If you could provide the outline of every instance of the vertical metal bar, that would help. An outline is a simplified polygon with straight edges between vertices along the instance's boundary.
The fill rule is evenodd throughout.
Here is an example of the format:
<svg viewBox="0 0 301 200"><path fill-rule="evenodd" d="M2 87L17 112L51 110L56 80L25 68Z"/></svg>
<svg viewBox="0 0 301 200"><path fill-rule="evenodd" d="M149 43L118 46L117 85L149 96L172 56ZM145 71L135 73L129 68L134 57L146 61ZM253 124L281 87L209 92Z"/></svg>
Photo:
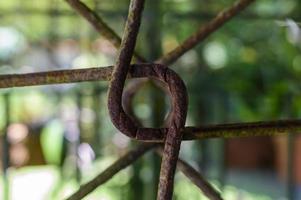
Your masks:
<svg viewBox="0 0 301 200"><path fill-rule="evenodd" d="M5 120L5 124L3 137L2 146L2 155L3 175L3 198L4 200L8 200L9 198L9 184L8 169L10 165L10 161L9 152L10 146L8 138L7 131L9 125L10 113L10 103L9 105L10 94L5 92L4 97L5 111L6 115Z"/></svg>

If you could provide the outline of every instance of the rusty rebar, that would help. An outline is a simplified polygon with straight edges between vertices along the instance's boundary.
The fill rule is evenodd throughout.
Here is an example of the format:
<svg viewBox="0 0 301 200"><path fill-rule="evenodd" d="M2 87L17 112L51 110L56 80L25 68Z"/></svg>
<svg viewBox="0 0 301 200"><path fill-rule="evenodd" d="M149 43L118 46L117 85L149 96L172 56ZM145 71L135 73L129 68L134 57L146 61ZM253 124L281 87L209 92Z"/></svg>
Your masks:
<svg viewBox="0 0 301 200"><path fill-rule="evenodd" d="M151 134L155 133L152 129L138 128L130 117L127 116L122 107L122 95L126 78L128 73L135 46L140 24L144 4L144 0L131 0L130 5L129 12L124 31L116 64L113 70L112 77L110 84L108 96L108 107L110 116L113 123L121 132L131 137L144 139ZM146 75L146 77L154 76L168 84L170 90L173 98L173 119L164 138L164 151L161 166L159 185L157 197L158 200L167 200L172 199L173 189L173 183L177 160L181 142L182 140L182 134L181 130L184 128L187 111L187 103L188 105L186 88L183 82L175 73L160 65L154 65L141 68L141 75Z"/></svg>
<svg viewBox="0 0 301 200"><path fill-rule="evenodd" d="M296 132L301 131L301 120L296 119L294 120L285 120L265 121L255 122L226 124L210 125L204 125L197 127L186 127L183 131L184 133L183 140L191 140L209 138L234 138L239 137L262 136L275 136L291 132ZM29 86L46 85L52 84L73 83L85 81L95 81L102 80L107 81L111 79L112 69L112 65L107 67L91 68L83 69L63 70L44 72L21 74L14 74L0 75L0 88L5 88ZM134 70L137 68L132 68L128 74L128 78L134 78L138 76L138 73ZM163 138L164 136L156 138L159 143ZM167 130L162 130L163 134Z"/></svg>
<svg viewBox="0 0 301 200"><path fill-rule="evenodd" d="M197 171L185 161L179 158L177 162L177 168L193 183L202 191L205 196L206 196L211 200L221 200L223 199L218 191L205 179L201 173ZM163 155L162 148L160 147L159 146L156 150L157 153L161 156Z"/></svg>
<svg viewBox="0 0 301 200"><path fill-rule="evenodd" d="M108 81L111 77L113 66L109 66L107 67L90 68L84 69L77 69L55 70L51 71L39 72L19 74L4 74L0 75L0 88L5 88L20 87L31 86L48 85L55 84L72 83L88 81L98 81L103 80Z"/></svg>
<svg viewBox="0 0 301 200"><path fill-rule="evenodd" d="M95 12L79 0L66 0L67 3L83 17L89 22L100 35L104 37L110 42L118 49L120 47L121 43L121 39L117 33ZM134 53L134 57L140 62L144 62L147 60L146 59L142 57L142 56L135 52Z"/></svg>
<svg viewBox="0 0 301 200"><path fill-rule="evenodd" d="M80 186L80 187L77 191L67 198L67 200L80 200L82 199L101 185L105 183L109 180L115 175L119 172L127 167L133 163L147 152L157 146L159 145L157 144L153 144L149 143L151 144L142 144L130 151L120 158L106 169L90 181Z"/></svg>
<svg viewBox="0 0 301 200"><path fill-rule="evenodd" d="M166 68L158 64L140 64L138 65L133 65L130 70L131 76L136 77L147 77L156 78L167 84L168 89L170 90L172 103L173 106L171 116L172 114L171 120L178 124L180 119L180 121L185 121L184 117L186 116L187 100L187 95L185 86L183 82L178 75L168 68ZM158 141L157 138L160 138L160 140L164 140L168 132L168 128L147 128L139 127L124 111L122 106L116 103L122 102L119 96L119 102L114 102L115 100L111 98L110 93L109 92L109 109L111 118L113 123L121 132L134 139L142 140L147 141ZM117 91L120 96L122 93L122 88L115 88L113 92Z"/></svg>
<svg viewBox="0 0 301 200"><path fill-rule="evenodd" d="M110 116L113 123L121 132L131 137L135 137L137 128L133 121L126 115L122 107L122 95L127 75L130 68L130 64L134 50L138 33L144 4L144 0L132 0L130 4L128 17L125 25L123 37L121 43L119 52L116 64L113 69L112 76L110 83L108 95L108 107Z"/></svg>
<svg viewBox="0 0 301 200"><path fill-rule="evenodd" d="M232 124L210 126L198 127L187 127L180 132L181 124L172 123L170 128L159 129L161 133L168 133L155 136L155 140L161 142L166 138L166 143L164 156L166 156L166 165L164 165L164 158L161 172L163 180L159 182L163 184L161 194L158 192L158 199L171 199L173 180L174 164L176 161L181 140L180 134L184 133L184 139L192 139L223 136L224 137L246 136L263 135L268 135L275 132L282 133L292 129L300 130L300 120L285 120L287 121L264 122L254 123ZM62 71L63 76L59 76L55 72L48 72L47 74L37 73L35 79L28 79L28 77L20 75L14 76L4 76L4 87L10 84L14 86L25 86L28 82L32 85L43 83L47 84L56 83L66 83L76 81L86 81L105 79L103 80L108 80L111 75L112 68L110 67L101 70L97 69L94 70L99 72L97 75L87 74L79 69L78 74L69 74L69 70ZM199 31L170 53L158 60L158 62L163 63L170 64L210 34L220 27L227 21L248 5L255 0L241 0L232 7L224 12L203 28L199 29ZM148 76L148 72L136 70L136 67L131 67L133 77ZM85 10L84 14L92 23L97 24L98 19L94 15L89 16L89 10ZM82 3L77 0L66 0L70 2ZM124 53L130 58L132 53ZM124 56L121 62L127 59ZM117 33L113 38L118 38ZM172 136L170 140L168 139L169 135ZM116 40L115 45L118 44L118 40ZM124 63L129 67L130 59L128 64ZM139 76L134 74L138 72ZM184 114L179 112L178 114L182 115ZM108 38L112 37L112 33ZM124 75L124 82L126 75ZM179 133L178 136L174 134ZM149 68L151 66L145 66ZM88 75L85 77L82 75ZM22 77L24 81L22 82Z"/></svg>
<svg viewBox="0 0 301 200"><path fill-rule="evenodd" d="M165 55L164 55L155 62L163 64L165 65L169 65L173 63L174 62L185 53L194 47L198 44L205 39L219 28L223 26L229 20L240 12L253 2L256 0L239 0L236 2L230 7L220 12L217 16L204 26L202 26L194 33L178 46Z"/></svg>
<svg viewBox="0 0 301 200"><path fill-rule="evenodd" d="M206 180L202 175L202 174L198 172L191 166L186 162L180 158L178 158L177 164L177 168L193 183L210 199L215 200L222 200L222 198L218 191L216 191L214 187L208 182ZM134 94L137 89L136 87L140 87L143 85L130 82L134 84L127 85L129 86L128 90L124 90L128 93L123 92L123 106L126 112L133 120L137 124L141 127L141 123L140 121L134 114L133 110L133 106L128 102L127 102ZM157 154L161 156L163 155L162 147L158 147L156 150ZM166 120L163 124L167 125L169 121L170 120Z"/></svg>

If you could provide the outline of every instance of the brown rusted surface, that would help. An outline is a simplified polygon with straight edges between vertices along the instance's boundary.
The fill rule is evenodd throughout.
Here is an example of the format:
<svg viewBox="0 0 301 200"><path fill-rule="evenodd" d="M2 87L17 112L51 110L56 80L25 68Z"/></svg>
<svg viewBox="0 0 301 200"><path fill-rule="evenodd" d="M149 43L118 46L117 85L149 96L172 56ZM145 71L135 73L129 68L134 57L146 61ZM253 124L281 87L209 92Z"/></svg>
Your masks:
<svg viewBox="0 0 301 200"><path fill-rule="evenodd" d="M257 136L274 136L286 134L290 132L297 132L301 131L301 120L296 119L294 120L286 120L266 121L242 123L223 124L211 125L205 125L197 127L186 127L183 131L183 140L194 140L208 138L231 138ZM24 86L45 85L52 84L73 83L85 81L110 80L113 66L108 67L90 68L84 69L62 70L56 71L21 74L14 74L0 75L0 88L20 87ZM136 78L141 77L140 67L147 66L147 64L139 65L141 64L136 64L131 67L127 78ZM150 137L145 136L146 139L155 142L162 142L168 129L162 128L156 136Z"/></svg>
<svg viewBox="0 0 301 200"><path fill-rule="evenodd" d="M177 168L193 183L210 199L215 200L221 200L223 199L218 191L208 182L206 180L202 175L201 173L197 171L188 163L183 160L179 158L178 159L177 164ZM141 79L138 79L139 83L143 83L141 84L136 84L136 82L130 82L133 83L127 86L127 90L123 94L123 106L126 112L135 122L135 123L141 125L140 121L133 114L132 105L127 101L132 99L131 96L134 95L138 88L135 87L141 87L143 84L144 78L141 82ZM163 154L163 150L161 146L157 147L156 151L161 157ZM166 124L167 120L163 123Z"/></svg>
<svg viewBox="0 0 301 200"><path fill-rule="evenodd" d="M202 174L197 171L185 161L179 158L177 162L177 168L193 183L211 200L221 200L223 199L218 191L207 181L206 180ZM163 155L163 151L161 147L158 147L156 150L157 153L162 156Z"/></svg>
<svg viewBox="0 0 301 200"><path fill-rule="evenodd" d="M213 125L198 127L184 127L187 109L187 97L185 85L177 74L162 65L156 64L148 64L134 65L130 66L132 56L135 56L134 49L139 27L144 0L132 0L130 5L129 14L122 41L119 37L109 26L102 21L100 17L79 0L65 0L75 9L91 23L97 31L101 33L117 47L121 47L115 68L110 67L73 70L66 70L16 75L0 75L0 88L47 84L79 82L83 81L106 80L112 80L109 93L109 99L108 103L112 120L116 127L124 133L131 137L139 140L157 142L165 142L158 195L158 199L172 199L173 181L180 145L182 139L187 140L217 137L225 137L223 138L254 136L271 136L301 130L301 120L285 120L279 121ZM121 105L124 83L127 77L139 78L142 77L153 78L163 82L166 84L172 99L172 111L170 114L170 119L167 127L158 129L148 128L141 128L125 113ZM232 7L222 12L215 18L195 33L174 50L157 60L157 62L168 65L175 61L186 52L202 41L255 0L239 0ZM154 144L146 144L145 149L142 147L134 157L129 156L126 162L101 175L79 190L74 198L79 199L90 192L95 188L110 178L121 169L117 167L128 165L148 150L152 148ZM207 190L209 186L200 176L196 180L197 175L185 163L181 162L182 170L194 174L191 180L203 190L209 196L213 194L210 199L219 199L218 194L211 193ZM130 99L143 81L137 81L136 85L129 95L125 95L127 99L126 104L129 104ZM136 54L136 58L140 61L144 60L142 57Z"/></svg>
<svg viewBox="0 0 301 200"><path fill-rule="evenodd" d="M206 125L198 127L185 127L184 132L184 139L187 140L210 138L234 138L238 137L271 136L282 135L301 131L301 120L277 120L275 121L262 121L256 122L236 123L222 124L210 125Z"/></svg>
<svg viewBox="0 0 301 200"><path fill-rule="evenodd" d="M122 107L122 95L125 82L130 66L131 59L135 48L136 38L138 34L141 18L143 7L144 1L131 1L128 17L125 27L120 49L116 64L113 70L112 77L110 84L108 95L108 107L110 116L113 123L121 132L131 137L135 137L137 129L134 123L125 113Z"/></svg>
<svg viewBox="0 0 301 200"><path fill-rule="evenodd" d="M265 121L256 122L224 124L210 125L205 125L197 127L186 127L183 131L183 140L194 140L208 138L231 138L257 136L274 136L286 134L290 132L297 132L301 131L301 120L296 119L294 120L287 120ZM73 83L85 81L110 80L113 66L108 67L90 68L84 69L62 70L56 71L21 74L14 74L0 75L0 88L20 87L24 86L45 85L52 84ZM148 140L152 140L154 142L162 142L168 129L162 128L156 136L150 137L144 137ZM128 78L136 78L141 77L141 72L135 70L141 67L137 64L132 66L130 72L129 70ZM145 66L148 64L143 64L141 66Z"/></svg>
<svg viewBox="0 0 301 200"><path fill-rule="evenodd" d="M107 67L90 68L82 69L71 69L43 72L38 72L22 74L6 74L0 75L0 88L22 87L27 86L48 85L52 84L73 83L87 81L95 81L104 80L108 81L111 77L113 66L109 66Z"/></svg>
<svg viewBox="0 0 301 200"><path fill-rule="evenodd" d="M187 95L186 88L182 80L177 75L177 74L161 65L151 65L147 64L135 69L139 77L147 77L156 78L166 83L167 84L172 96L172 105L173 107L172 120L166 134L162 161L161 166L159 186L157 197L158 200L167 200L172 199L173 189L173 182L182 136L182 129L184 128L187 111ZM111 119L114 125L123 133L133 138L140 139L145 139L145 137L153 137L153 135L160 134L161 129L145 128L139 128L134 122L124 111L122 107L122 95L127 74L130 68L130 64L134 51L135 44L139 29L140 23L144 2L144 0L132 0L130 4L129 12L117 61L113 71L108 94L108 106ZM135 66L131 68L132 70Z"/></svg>
<svg viewBox="0 0 301 200"><path fill-rule="evenodd" d="M155 138L164 136L165 143L160 175L159 189L157 199L171 199L173 191L173 181L180 145L182 139L182 135L181 131L185 125L185 121L187 112L187 102L188 104L186 88L182 80L173 71L158 64L148 65L145 64L144 66L140 64L138 67L133 66L130 71L133 77L144 77L144 76L148 77L155 78L165 83L171 94L172 107L171 122L169 127L164 129L146 128L141 128L136 126L131 126L135 131L134 135L130 135L133 137L140 140L155 140ZM126 115L127 121L123 118L118 122L125 123L129 122L132 125L135 123ZM128 128L128 123L121 126L127 128ZM115 115L116 119L120 119L118 115ZM129 131L128 134L132 134ZM137 73L132 73L135 71Z"/></svg>
<svg viewBox="0 0 301 200"><path fill-rule="evenodd" d="M163 129L147 128L142 128L135 126L136 134L133 136L137 139L148 140L152 140L157 137L161 135L165 135L165 140L164 151L162 160L160 176L159 189L157 199L171 199L173 191L173 180L181 142L182 138L182 133L181 131L184 127L186 118L187 110L188 99L185 85L175 72L158 64L149 65L141 66L135 68L135 66L131 68L137 71L137 74L130 73L134 76L139 74L139 77L145 76L157 79L165 83L171 94L172 107L171 122L168 128ZM128 121L123 119L119 121L122 123ZM127 115L126 117L131 121L131 120ZM124 127L128 126L125 123Z"/></svg>
<svg viewBox="0 0 301 200"><path fill-rule="evenodd" d="M131 77L139 78L144 77L148 77L156 79L165 82L172 95L171 98L173 110L172 108L172 119L170 120L178 124L184 124L186 116L187 108L187 95L186 88L183 82L175 72L158 64L141 64L137 65L132 65L129 71ZM122 110L122 116L117 112L111 112L111 117L112 121L117 128L123 133L132 138L145 141L162 141L166 136L167 131L168 133L168 128L145 128L137 126L135 122L125 113L122 106L118 106L121 108L114 108L118 105L112 103L111 107L114 107L113 110ZM122 90L118 92L122 95ZM109 107L110 111L112 109Z"/></svg>

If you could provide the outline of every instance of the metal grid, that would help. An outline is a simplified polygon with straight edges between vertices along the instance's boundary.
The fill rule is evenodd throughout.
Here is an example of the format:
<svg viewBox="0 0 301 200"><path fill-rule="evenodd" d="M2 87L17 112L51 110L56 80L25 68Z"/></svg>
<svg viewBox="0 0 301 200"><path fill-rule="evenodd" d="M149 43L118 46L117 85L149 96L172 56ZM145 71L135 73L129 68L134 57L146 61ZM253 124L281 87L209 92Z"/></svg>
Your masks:
<svg viewBox="0 0 301 200"><path fill-rule="evenodd" d="M191 140L192 139L199 139L217 137L230 138L234 137L255 136L273 136L280 133L293 132L300 130L301 124L300 120L282 120L280 121L231 124L225 124L202 127L187 127L180 131L183 135L183 139ZM0 75L0 88L18 87L36 85L53 84L68 83L86 81L97 81L102 80L111 81L114 76L112 73L116 68L111 66L107 67L78 70L62 70L58 71L24 74ZM203 26L195 33L176 48L167 54L153 62L169 66L173 63L186 52L194 47L202 41L250 4L255 0L242 0L235 3L229 8L220 13L207 24ZM153 148L157 148L158 154L162 155L160 144L155 144L144 144L131 151L117 161L97 177L81 187L77 192L72 195L69 199L80 199L87 195L96 188L108 180L114 175L127 166L131 164L145 153ZM109 40L116 48L120 48L122 41L116 33L92 10L83 3L77 0L67 0L68 3L92 25L95 29ZM215 189L196 171L185 162L179 159L178 164L178 168L194 183L202 190L205 195L211 199L221 199L221 197ZM158 142L164 142L168 128L163 130L153 138L146 138L148 140L152 140ZM136 71L144 66L139 64L130 66L128 78L134 78L138 76ZM124 95L128 98L132 97L135 92L144 81L136 81L133 85L134 90L125 91L126 94L133 94L131 95ZM133 56L137 62L147 62L140 54L134 52ZM141 136L135 139L142 140L155 130ZM159 195L157 199L170 199L172 196L165 197ZM138 3L143 3L143 1L132 1L132 4ZM119 62L125 62L122 60L132 55L128 54ZM131 111L130 103L125 108ZM147 67L152 68L156 65L151 64ZM172 182L166 185L172 188ZM162 66L157 67L162 69ZM126 102L132 101L130 99Z"/></svg>

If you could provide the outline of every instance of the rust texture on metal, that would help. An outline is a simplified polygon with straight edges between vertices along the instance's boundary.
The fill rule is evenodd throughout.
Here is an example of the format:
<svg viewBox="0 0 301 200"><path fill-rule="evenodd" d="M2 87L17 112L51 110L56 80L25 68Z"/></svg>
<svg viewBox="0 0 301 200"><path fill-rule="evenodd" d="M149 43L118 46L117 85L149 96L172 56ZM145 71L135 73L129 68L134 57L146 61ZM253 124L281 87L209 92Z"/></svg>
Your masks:
<svg viewBox="0 0 301 200"><path fill-rule="evenodd" d="M69 70L63 70L22 74L16 74L0 75L0 88L16 87L89 81L110 81L108 100L109 113L113 123L122 133L134 139L151 143L141 145L118 160L95 178L82 186L69 199L75 200L83 198L100 185L104 183L125 167L131 164L149 150L161 145L156 143L164 143L164 150L157 150L162 157L158 195L156 199L163 200L172 199L174 174L177 164L179 169L196 185L200 188L209 199L222 199L219 193L206 181L202 175L182 160L178 159L181 141L218 137L226 138L256 136L272 136L301 130L301 120L284 120L261 122L210 125L197 127L184 127L187 113L188 98L185 85L179 76L172 70L167 67L173 63L185 53L201 42L255 0L239 0L230 7L219 13L216 17L200 28L177 47L152 63L142 63L147 60L134 51L144 5L144 0L131 0L127 19L122 39L114 31L110 26L103 21L99 15L79 0L66 0L72 8L82 16L100 33L119 50L117 61L115 66ZM140 126L132 115L131 101L136 92L148 78L154 79L160 82L159 86L165 90L171 96L172 108L164 128L145 128ZM124 90L126 78L143 78L147 79L139 79L132 83L128 90ZM132 59L141 63L130 65Z"/></svg>
<svg viewBox="0 0 301 200"><path fill-rule="evenodd" d="M183 160L179 158L177 164L177 168L193 183L202 191L204 195L205 195L211 200L221 200L223 199L220 194L205 178L201 173L196 170L186 162ZM157 153L162 156L163 155L163 151L161 147L158 147L156 150Z"/></svg>
<svg viewBox="0 0 301 200"><path fill-rule="evenodd" d="M137 65L132 65L129 71L132 77L140 78L141 77L149 77L157 79L167 84L171 94L172 106L172 118L170 124L175 123L178 127L181 123L181 127L180 131L183 132L186 115L187 109L187 95L186 88L183 82L175 72L158 64L141 64ZM112 102L110 98L109 103L109 107L111 118L113 123L121 132L134 139L145 141L150 141L163 142L167 135L169 128L147 128L139 127L125 112L122 106ZM119 91L119 94L122 94L122 91ZM122 114L120 116L119 110Z"/></svg>
<svg viewBox="0 0 301 200"><path fill-rule="evenodd" d="M157 197L160 200L167 200L172 198L173 188L173 182L180 146L182 139L182 131L184 127L187 113L187 109L188 99L185 85L176 73L161 65L147 64L135 69L140 77L147 77L156 78L166 83L172 96L172 104L173 108L172 119L167 130L166 136L164 139L164 147L160 174L159 187ZM132 0L130 4L129 12L124 31L116 64L113 71L108 94L108 107L110 116L113 123L120 131L130 137L143 140L150 140L155 134L166 135L160 132L161 129L145 128L138 127L134 122L124 111L122 104L122 95L127 74L130 69L130 63L133 55L140 24L144 4L144 0Z"/></svg>

